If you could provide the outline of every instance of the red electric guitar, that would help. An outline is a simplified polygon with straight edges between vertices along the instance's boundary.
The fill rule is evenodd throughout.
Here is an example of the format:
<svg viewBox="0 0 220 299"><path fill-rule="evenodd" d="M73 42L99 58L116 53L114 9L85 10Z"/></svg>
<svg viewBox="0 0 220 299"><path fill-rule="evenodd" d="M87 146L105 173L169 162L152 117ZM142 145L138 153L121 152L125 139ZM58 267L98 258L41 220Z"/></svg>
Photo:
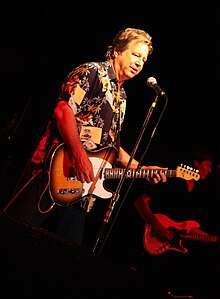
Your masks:
<svg viewBox="0 0 220 299"><path fill-rule="evenodd" d="M219 242L220 240L219 236L215 236L196 234L191 234L186 232L193 227L199 227L199 223L195 221L191 220L187 220L182 222L176 222L172 220L168 217L162 214L154 214L160 222L173 233L173 239L170 241L161 241L156 235L154 231L152 226L145 224L145 229L143 239L143 244L146 251L151 254L154 255L160 254L168 250L174 250L179 252L184 253L188 252L188 249L182 246L182 240L191 240L203 242Z"/></svg>

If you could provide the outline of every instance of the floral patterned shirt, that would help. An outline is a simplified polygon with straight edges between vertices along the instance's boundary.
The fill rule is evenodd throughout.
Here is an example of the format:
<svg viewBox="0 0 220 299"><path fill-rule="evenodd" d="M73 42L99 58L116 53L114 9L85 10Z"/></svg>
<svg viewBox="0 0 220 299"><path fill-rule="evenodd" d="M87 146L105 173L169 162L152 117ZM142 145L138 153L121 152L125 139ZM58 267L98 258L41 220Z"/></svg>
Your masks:
<svg viewBox="0 0 220 299"><path fill-rule="evenodd" d="M124 89L122 86L119 91L112 65L107 61L103 62L91 62L85 63L77 67L68 74L62 86L62 90L57 100L57 101L66 100L72 109L76 118L80 136L85 148L92 150L107 146L112 146L117 147L119 143L118 142L120 127L123 122L126 108L126 94ZM47 145L55 142L62 141L57 129L55 131L51 121L46 130L34 153L32 160L37 163L42 162L44 159Z"/></svg>

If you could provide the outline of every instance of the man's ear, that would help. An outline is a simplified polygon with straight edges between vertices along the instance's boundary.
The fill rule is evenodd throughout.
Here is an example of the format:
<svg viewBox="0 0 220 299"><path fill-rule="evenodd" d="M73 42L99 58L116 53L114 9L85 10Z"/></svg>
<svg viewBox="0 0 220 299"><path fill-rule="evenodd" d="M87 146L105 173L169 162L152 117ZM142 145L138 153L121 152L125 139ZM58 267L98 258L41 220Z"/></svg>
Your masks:
<svg viewBox="0 0 220 299"><path fill-rule="evenodd" d="M116 58L118 56L118 52L116 48L114 48L114 57Z"/></svg>

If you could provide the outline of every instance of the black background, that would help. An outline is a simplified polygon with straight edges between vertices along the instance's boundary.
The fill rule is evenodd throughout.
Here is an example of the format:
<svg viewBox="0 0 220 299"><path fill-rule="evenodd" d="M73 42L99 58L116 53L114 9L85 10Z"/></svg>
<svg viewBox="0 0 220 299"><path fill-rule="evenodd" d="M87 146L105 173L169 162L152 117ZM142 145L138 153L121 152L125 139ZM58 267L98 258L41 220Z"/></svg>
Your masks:
<svg viewBox="0 0 220 299"><path fill-rule="evenodd" d="M186 151L198 146L205 147L214 153L217 164L220 160L219 153L219 58L220 43L219 38L219 9L209 1L192 7L192 2L180 1L175 4L135 1L131 3L126 1L113 1L109 2L93 1L88 3L69 1L39 1L30 3L8 2L1 11L1 101L0 120L2 153L1 158L1 204L6 203L20 179L22 172L50 117L63 80L69 71L80 63L88 61L103 61L106 45L110 44L114 35L122 28L135 27L146 30L152 35L154 50L143 70L137 77L124 83L128 96L126 118L122 128L121 141L124 148L131 153L155 95L154 90L146 85L147 77L153 76L168 96L168 103L152 139L150 137L153 129L164 106L164 99L159 99L136 154L136 158L140 158L150 142L150 146L143 160L145 164L173 167L183 162Z"/></svg>
<svg viewBox="0 0 220 299"><path fill-rule="evenodd" d="M154 90L146 85L147 78L153 76L168 96L168 102L161 119L156 127L159 116L164 106L164 99L159 99L148 124L135 156L139 160L146 149L150 145L142 161L147 165L167 166L171 169L184 162L186 156L193 148L201 146L206 148L214 154L216 163L220 163L219 100L219 75L220 71L219 56L220 49L219 34L219 8L210 1L203 4L190 1L178 1L173 3L154 1L112 1L108 2L102 1L79 2L69 1L11 1L4 4L1 10L0 23L1 33L0 38L1 64L0 71L2 87L1 92L0 127L1 156L0 163L0 206L4 207L20 180L26 164L40 138L46 124L52 113L55 101L60 91L62 82L69 71L80 63L88 61L103 61L106 46L112 42L112 38L121 28L134 27L146 30L152 35L154 50L141 73L133 79L124 83L128 97L125 121L122 127L121 144L130 153L133 149L155 96ZM127 199L124 196L127 186L126 182L119 197L125 204L118 215L117 207L111 219L114 224L110 235L104 241L104 255L121 263L127 262L136 249L137 242L142 242L142 227L132 227L131 215L136 216L130 199L135 199L135 188L131 192ZM91 221L93 216L99 208L98 204L91 213ZM139 230L140 235L134 237L135 231ZM101 205L109 206L107 201ZM155 134L151 135L156 126Z"/></svg>

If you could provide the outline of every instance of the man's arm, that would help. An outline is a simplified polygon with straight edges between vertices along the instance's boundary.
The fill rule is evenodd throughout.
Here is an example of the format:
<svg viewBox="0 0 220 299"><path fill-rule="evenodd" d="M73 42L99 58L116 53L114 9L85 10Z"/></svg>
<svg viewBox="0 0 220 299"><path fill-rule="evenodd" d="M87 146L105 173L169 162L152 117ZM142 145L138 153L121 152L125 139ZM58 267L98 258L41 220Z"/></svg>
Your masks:
<svg viewBox="0 0 220 299"><path fill-rule="evenodd" d="M141 217L148 225L153 227L156 234L161 240L167 239L168 240L172 240L172 235L166 227L161 223L160 222L151 210L149 204L152 199L151 198L148 194L143 193L135 200L134 205L138 212Z"/></svg>
<svg viewBox="0 0 220 299"><path fill-rule="evenodd" d="M70 151L75 161L75 165L76 173L77 180L81 181L82 183L86 182L88 183L94 180L94 176L92 164L84 148L80 138L75 117L73 111L66 101L59 101L55 107L54 112L57 123L58 128L61 135L66 145Z"/></svg>

